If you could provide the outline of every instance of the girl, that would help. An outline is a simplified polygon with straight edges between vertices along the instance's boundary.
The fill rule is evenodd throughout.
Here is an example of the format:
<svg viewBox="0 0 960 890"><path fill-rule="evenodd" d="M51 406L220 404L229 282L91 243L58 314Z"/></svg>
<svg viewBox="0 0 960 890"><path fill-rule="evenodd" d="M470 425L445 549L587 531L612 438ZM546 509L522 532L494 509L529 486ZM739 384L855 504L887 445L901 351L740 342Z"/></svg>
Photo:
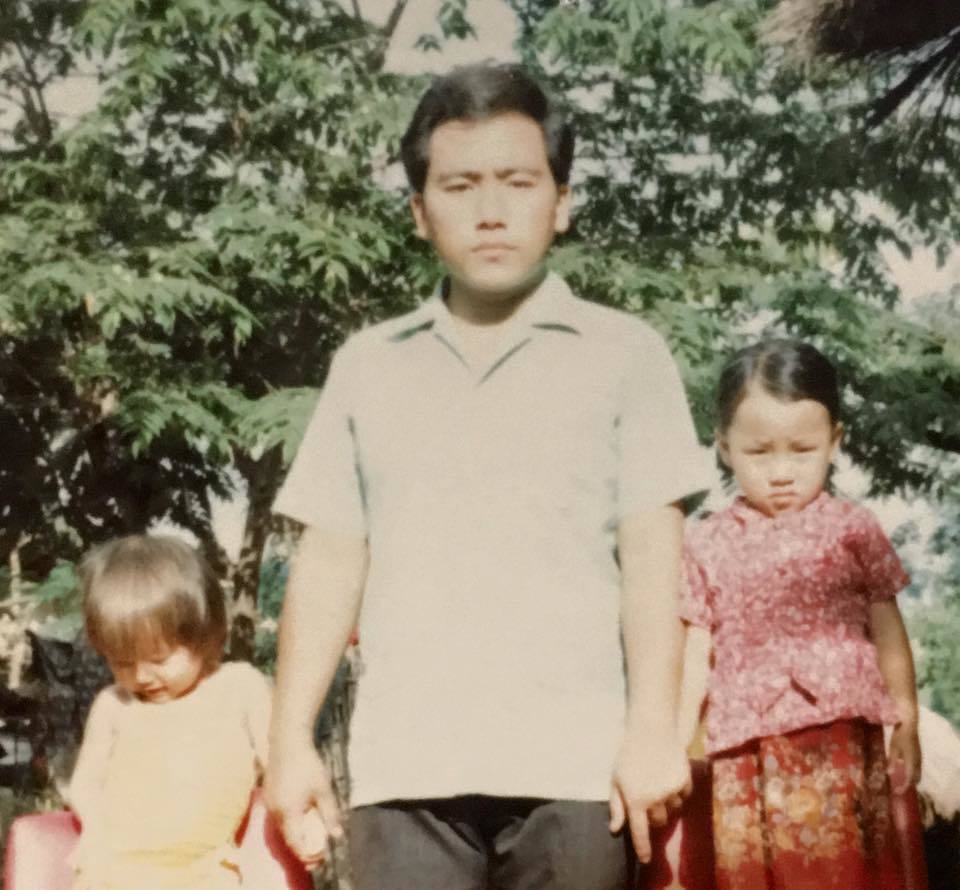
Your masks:
<svg viewBox="0 0 960 890"><path fill-rule="evenodd" d="M887 538L868 509L829 495L824 488L842 435L835 369L814 347L801 343L777 340L758 343L736 354L722 372L718 389L717 447L721 458L741 490L733 504L690 529L686 538L681 614L688 626L681 732L692 738L705 688L709 690L706 745L712 761L717 888L896 889L916 886L905 875L892 823L890 792L903 793L918 781L920 764L914 670L907 636L894 597L909 581ZM884 753L883 723L893 725L888 762Z"/></svg>
<svg viewBox="0 0 960 890"><path fill-rule="evenodd" d="M101 692L92 706L68 795L83 827L75 858L75 890L183 890L224 890L251 883L261 889L272 885L249 879L233 842L266 758L271 689L259 671L244 663L219 664L226 631L224 599L216 579L195 550L175 538L139 535L112 541L88 554L80 569L88 640L106 659L116 682Z"/></svg>

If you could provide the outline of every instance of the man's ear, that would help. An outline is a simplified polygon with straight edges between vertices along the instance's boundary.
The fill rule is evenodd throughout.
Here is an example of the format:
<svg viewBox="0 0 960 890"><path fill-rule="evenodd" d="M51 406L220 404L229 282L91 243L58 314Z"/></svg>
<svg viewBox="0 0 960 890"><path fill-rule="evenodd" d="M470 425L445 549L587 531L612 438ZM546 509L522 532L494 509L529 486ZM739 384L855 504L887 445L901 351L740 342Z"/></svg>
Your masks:
<svg viewBox="0 0 960 890"><path fill-rule="evenodd" d="M570 222L572 199L572 192L569 185L560 185L558 188L558 198L554 213L554 230L556 234L562 234L569 230Z"/></svg>
<svg viewBox="0 0 960 890"><path fill-rule="evenodd" d="M431 240L431 235L422 192L417 192L412 195L410 199L410 208L414 220L416 233L421 238L425 240Z"/></svg>

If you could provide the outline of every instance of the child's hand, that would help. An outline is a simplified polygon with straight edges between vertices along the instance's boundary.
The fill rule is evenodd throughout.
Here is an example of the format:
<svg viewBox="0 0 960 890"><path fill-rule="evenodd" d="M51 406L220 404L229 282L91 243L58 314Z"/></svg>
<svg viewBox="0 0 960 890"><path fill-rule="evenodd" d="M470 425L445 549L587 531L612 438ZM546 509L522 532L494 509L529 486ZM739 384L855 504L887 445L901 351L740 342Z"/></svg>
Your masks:
<svg viewBox="0 0 960 890"><path fill-rule="evenodd" d="M330 852L329 848L328 833L322 817L316 808L311 808L297 820L290 826L289 830L297 839L296 848L300 853L302 861L309 867L316 867L327 861Z"/></svg>
<svg viewBox="0 0 960 890"><path fill-rule="evenodd" d="M277 820L288 845L307 867L315 867L328 858L330 842L335 842L343 837L341 818L329 773L314 749L308 748L301 752L282 756L273 753L267 772L265 787L265 799L269 809Z"/></svg>
<svg viewBox="0 0 960 890"><path fill-rule="evenodd" d="M893 729L889 744L887 772L890 778L892 791L896 794L902 794L917 783L920 777L921 763L921 756L918 733L915 724L899 723Z"/></svg>

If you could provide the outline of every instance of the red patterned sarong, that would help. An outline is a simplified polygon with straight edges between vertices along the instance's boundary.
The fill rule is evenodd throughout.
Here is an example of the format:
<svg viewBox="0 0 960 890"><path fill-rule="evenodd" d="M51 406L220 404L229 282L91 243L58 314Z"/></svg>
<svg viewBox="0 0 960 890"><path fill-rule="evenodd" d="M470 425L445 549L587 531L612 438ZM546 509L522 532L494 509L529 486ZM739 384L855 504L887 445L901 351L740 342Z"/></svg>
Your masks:
<svg viewBox="0 0 960 890"><path fill-rule="evenodd" d="M766 737L713 758L713 824L718 890L924 890L927 885L922 863L904 852L903 826L898 834L894 822L881 727L859 720L845 720L777 736ZM907 847L920 848L919 822L913 823Z"/></svg>

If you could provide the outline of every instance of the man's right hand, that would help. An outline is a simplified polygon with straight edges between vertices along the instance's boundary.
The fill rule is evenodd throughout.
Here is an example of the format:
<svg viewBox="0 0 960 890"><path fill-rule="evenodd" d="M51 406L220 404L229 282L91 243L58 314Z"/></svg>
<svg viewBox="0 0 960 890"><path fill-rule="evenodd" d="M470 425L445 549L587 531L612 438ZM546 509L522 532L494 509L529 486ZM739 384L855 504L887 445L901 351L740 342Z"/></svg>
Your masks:
<svg viewBox="0 0 960 890"><path fill-rule="evenodd" d="M311 747L292 754L271 756L264 785L265 799L268 808L280 827L289 847L308 868L318 866L329 858L330 844L344 837L340 812L328 770L315 750Z"/></svg>

